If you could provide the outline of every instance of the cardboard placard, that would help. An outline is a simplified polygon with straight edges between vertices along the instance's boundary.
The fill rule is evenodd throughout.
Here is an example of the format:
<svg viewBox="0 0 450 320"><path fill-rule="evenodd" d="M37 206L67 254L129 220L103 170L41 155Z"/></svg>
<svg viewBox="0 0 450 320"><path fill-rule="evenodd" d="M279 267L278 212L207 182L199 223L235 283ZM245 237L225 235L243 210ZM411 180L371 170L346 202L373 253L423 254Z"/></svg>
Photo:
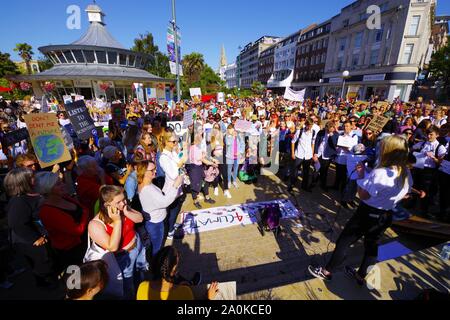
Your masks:
<svg viewBox="0 0 450 320"><path fill-rule="evenodd" d="M196 109L191 109L186 111L185 111L183 115L183 129L187 129L189 126L193 125L194 121L194 114L196 113Z"/></svg>
<svg viewBox="0 0 450 320"><path fill-rule="evenodd" d="M5 134L2 139L2 145L6 147L12 146L20 142L29 138L29 133L27 128L24 128Z"/></svg>
<svg viewBox="0 0 450 320"><path fill-rule="evenodd" d="M386 125L389 121L390 119L386 117L382 116L376 115L371 121L366 129L366 130L370 130L373 132L381 132L382 130Z"/></svg>
<svg viewBox="0 0 450 320"><path fill-rule="evenodd" d="M92 131L95 130L95 126L94 121L91 117L84 101L85 100L80 100L73 103L66 104L65 108L75 131L79 139L86 140L92 137Z"/></svg>
<svg viewBox="0 0 450 320"><path fill-rule="evenodd" d="M112 119L114 123L121 123L121 122L126 120L126 116L125 105L121 103L115 103L111 105L111 111Z"/></svg>
<svg viewBox="0 0 450 320"><path fill-rule="evenodd" d="M72 159L63 137L55 114L41 113L39 114L32 114L24 115L24 117L35 153L39 161L41 168L45 168L64 162L69 161Z"/></svg>
<svg viewBox="0 0 450 320"><path fill-rule="evenodd" d="M338 147L342 147L350 149L354 147L355 145L354 140L352 137L348 136L339 136L338 142L337 145Z"/></svg>
<svg viewBox="0 0 450 320"><path fill-rule="evenodd" d="M253 126L252 122L243 120L237 120L235 125L235 129L238 131L243 132L249 132L251 131Z"/></svg>

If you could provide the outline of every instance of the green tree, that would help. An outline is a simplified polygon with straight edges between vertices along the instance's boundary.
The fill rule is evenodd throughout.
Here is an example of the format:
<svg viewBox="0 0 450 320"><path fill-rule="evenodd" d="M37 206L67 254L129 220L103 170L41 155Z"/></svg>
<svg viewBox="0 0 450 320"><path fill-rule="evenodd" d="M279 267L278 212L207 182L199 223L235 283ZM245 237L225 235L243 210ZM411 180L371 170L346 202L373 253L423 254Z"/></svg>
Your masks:
<svg viewBox="0 0 450 320"><path fill-rule="evenodd" d="M134 45L131 49L132 51L146 54L152 56L153 58L147 69L147 71L157 76L162 77L167 77L170 72L169 60L168 56L159 51L158 46L154 44L154 40L153 36L149 31L145 34L140 34L139 37L134 40Z"/></svg>
<svg viewBox="0 0 450 320"><path fill-rule="evenodd" d="M10 59L10 54L0 52L0 77L3 77L7 75L13 75L18 74L20 73L18 68L16 64Z"/></svg>
<svg viewBox="0 0 450 320"><path fill-rule="evenodd" d="M194 52L184 56L182 62L184 76L186 81L188 85L192 87L191 85L199 81L200 81L200 76L205 67L205 64L203 55L199 53Z"/></svg>
<svg viewBox="0 0 450 320"><path fill-rule="evenodd" d="M449 98L450 94L450 37L448 37L449 41L446 46L442 48L433 54L429 66L429 70L433 77L443 83L443 90L441 95L441 99Z"/></svg>
<svg viewBox="0 0 450 320"><path fill-rule="evenodd" d="M253 83L251 88L254 94L259 95L263 94L264 90L265 90L265 86L260 82L258 81L253 82Z"/></svg>
<svg viewBox="0 0 450 320"><path fill-rule="evenodd" d="M49 69L53 67L53 64L49 58L45 56L41 56L43 57L39 57L38 62L40 72L42 72Z"/></svg>
<svg viewBox="0 0 450 320"><path fill-rule="evenodd" d="M25 61L28 74L32 74L32 70L30 62L34 53L32 50L32 48L29 44L25 43L18 43L14 49L15 52L18 52L19 56Z"/></svg>

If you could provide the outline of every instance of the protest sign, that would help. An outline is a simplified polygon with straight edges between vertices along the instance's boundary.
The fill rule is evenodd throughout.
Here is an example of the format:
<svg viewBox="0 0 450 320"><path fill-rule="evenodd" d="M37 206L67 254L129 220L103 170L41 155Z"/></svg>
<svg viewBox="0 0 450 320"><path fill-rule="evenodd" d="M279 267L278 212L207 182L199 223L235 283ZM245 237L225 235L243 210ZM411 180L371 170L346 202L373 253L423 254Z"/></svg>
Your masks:
<svg viewBox="0 0 450 320"><path fill-rule="evenodd" d="M121 123L121 122L126 120L125 107L125 105L121 103L115 103L111 105L111 111L112 119L114 123Z"/></svg>
<svg viewBox="0 0 450 320"><path fill-rule="evenodd" d="M196 111L196 109L191 109L186 111L185 110L183 117L183 129L187 129L189 126L193 125L194 121L194 115Z"/></svg>
<svg viewBox="0 0 450 320"><path fill-rule="evenodd" d="M33 147L40 164L41 168L45 168L64 162L69 161L72 159L64 140L57 119L54 114L32 114L24 115L25 122L26 122Z"/></svg>
<svg viewBox="0 0 450 320"><path fill-rule="evenodd" d="M286 87L285 96L284 94L284 99L292 101L303 102L306 91L306 89L304 89L300 91L295 91L288 87Z"/></svg>
<svg viewBox="0 0 450 320"><path fill-rule="evenodd" d="M217 102L222 103L226 102L225 101L225 94L223 92L219 92L217 95Z"/></svg>
<svg viewBox="0 0 450 320"><path fill-rule="evenodd" d="M342 147L350 149L354 147L355 145L355 140L350 136L339 136L337 145L338 147Z"/></svg>
<svg viewBox="0 0 450 320"><path fill-rule="evenodd" d="M252 128L252 122L243 120L237 120L235 125L235 129L238 131L245 132L250 132Z"/></svg>
<svg viewBox="0 0 450 320"><path fill-rule="evenodd" d="M11 132L5 134L2 139L2 145L5 147L13 146L13 145L29 138L29 134L27 128L23 128L18 130Z"/></svg>
<svg viewBox="0 0 450 320"><path fill-rule="evenodd" d="M190 88L190 96L192 97L199 96L201 97L202 95L201 88Z"/></svg>
<svg viewBox="0 0 450 320"><path fill-rule="evenodd" d="M173 129L176 135L179 136L183 136L187 131L188 130L183 128L183 122L181 121L177 121L179 122L168 122L167 124L169 128Z"/></svg>
<svg viewBox="0 0 450 320"><path fill-rule="evenodd" d="M382 130L386 125L389 121L389 118L377 115L371 120L371 121L366 129L366 130L370 130L373 132L381 132Z"/></svg>
<svg viewBox="0 0 450 320"><path fill-rule="evenodd" d="M66 104L65 108L75 131L79 139L84 140L89 139L92 135L92 131L95 130L95 125L93 120L90 115L85 103L84 100L80 100L73 103Z"/></svg>

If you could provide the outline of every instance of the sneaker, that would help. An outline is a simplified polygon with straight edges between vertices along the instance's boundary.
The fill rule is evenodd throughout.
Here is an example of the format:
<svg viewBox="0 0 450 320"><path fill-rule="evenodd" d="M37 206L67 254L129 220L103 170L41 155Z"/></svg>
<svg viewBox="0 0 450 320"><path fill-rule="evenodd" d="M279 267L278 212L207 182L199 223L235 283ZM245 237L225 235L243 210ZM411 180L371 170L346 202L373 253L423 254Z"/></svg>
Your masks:
<svg viewBox="0 0 450 320"><path fill-rule="evenodd" d="M310 265L308 268L308 270L313 277L321 279L323 280L326 281L331 281L332 278L331 275L325 275L322 267L314 267Z"/></svg>
<svg viewBox="0 0 450 320"><path fill-rule="evenodd" d="M211 204L215 204L216 202L216 201L210 198L209 199L205 199L205 203Z"/></svg>
<svg viewBox="0 0 450 320"><path fill-rule="evenodd" d="M12 288L14 284L10 282L7 280L4 281L0 283L0 288L4 289L8 289Z"/></svg>
<svg viewBox="0 0 450 320"><path fill-rule="evenodd" d="M237 181L233 182L233 186L237 189L239 189L239 186L237 182L235 182Z"/></svg>
<svg viewBox="0 0 450 320"><path fill-rule="evenodd" d="M350 278L356 281L359 286L363 286L365 283L365 279L362 279L356 271L355 269L348 266L346 266L345 269L345 274Z"/></svg>
<svg viewBox="0 0 450 320"><path fill-rule="evenodd" d="M219 188L215 188L214 191L214 196L217 196L215 197L219 196Z"/></svg>
<svg viewBox="0 0 450 320"><path fill-rule="evenodd" d="M229 190L227 190L224 192L224 196L229 199L232 199L232 197Z"/></svg>
<svg viewBox="0 0 450 320"><path fill-rule="evenodd" d="M190 285L192 286L196 286L200 285L202 280L202 276L200 272L196 272L193 277L191 281L190 280Z"/></svg>
<svg viewBox="0 0 450 320"><path fill-rule="evenodd" d="M201 210L202 208L201 204L198 202L194 202L194 206L198 209Z"/></svg>
<svg viewBox="0 0 450 320"><path fill-rule="evenodd" d="M173 240L173 239L175 232L176 231L171 231L173 232L169 232L167 236L168 241L169 240Z"/></svg>

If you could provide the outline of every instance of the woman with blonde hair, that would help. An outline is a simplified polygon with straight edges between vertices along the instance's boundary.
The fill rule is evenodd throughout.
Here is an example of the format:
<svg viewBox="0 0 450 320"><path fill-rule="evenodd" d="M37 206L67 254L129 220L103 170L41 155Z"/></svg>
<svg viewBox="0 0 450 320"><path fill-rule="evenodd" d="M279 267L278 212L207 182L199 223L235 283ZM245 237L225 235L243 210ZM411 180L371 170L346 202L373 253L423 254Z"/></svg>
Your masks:
<svg viewBox="0 0 450 320"><path fill-rule="evenodd" d="M152 138L152 134L147 132L143 132L140 139L138 144L134 151L135 157L137 153L139 153L141 157L138 158L143 159L150 161L154 161L156 160L156 156L157 146L154 145L154 142Z"/></svg>
<svg viewBox="0 0 450 320"><path fill-rule="evenodd" d="M380 149L379 164L372 172L366 174L363 163L357 166L358 180L358 192L361 202L357 211L347 224L337 241L335 250L326 267L317 267L309 266L309 271L314 277L329 281L332 279L332 273L343 261L349 247L360 239L364 237L364 256L360 267L357 271L349 267L344 268L348 276L356 280L359 285L363 285L368 272L368 267L376 263L378 252L378 242L386 230L392 223L392 211L398 203L408 195L412 190L413 181L408 166L408 143L402 136L388 136L382 140Z"/></svg>

